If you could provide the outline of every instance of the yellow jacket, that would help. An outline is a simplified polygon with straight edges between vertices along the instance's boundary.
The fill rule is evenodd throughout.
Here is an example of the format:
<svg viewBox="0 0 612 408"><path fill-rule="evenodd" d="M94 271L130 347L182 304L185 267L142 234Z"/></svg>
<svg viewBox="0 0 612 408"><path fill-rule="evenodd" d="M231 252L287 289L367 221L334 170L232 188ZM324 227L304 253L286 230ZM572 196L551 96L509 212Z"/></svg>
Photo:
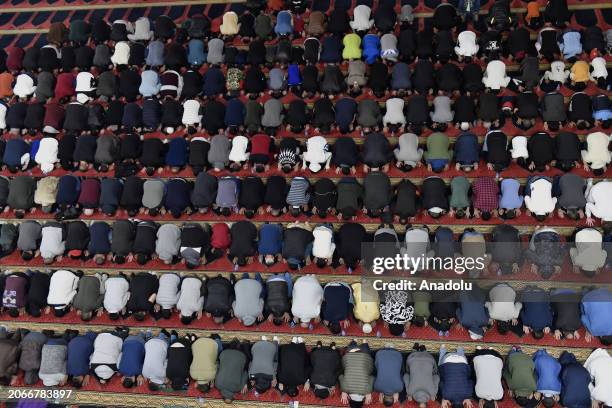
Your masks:
<svg viewBox="0 0 612 408"><path fill-rule="evenodd" d="M377 292L369 285L365 286L362 294L362 283L355 283L351 285L353 290L354 306L354 314L355 318L364 323L370 323L376 320L380 317L379 296Z"/></svg>
<svg viewBox="0 0 612 408"><path fill-rule="evenodd" d="M342 55L343 59L347 60L356 59L361 59L362 54L360 46L361 44L361 37L353 32L349 34L345 35L343 39L343 43L344 47Z"/></svg>
<svg viewBox="0 0 612 408"><path fill-rule="evenodd" d="M577 82L589 82L589 64L584 61L576 61L571 68L570 77L572 81Z"/></svg>
<svg viewBox="0 0 612 408"><path fill-rule="evenodd" d="M220 26L220 31L222 35L234 35L238 34L240 28L240 24L238 22L238 17L236 13L232 11L224 13L222 23Z"/></svg>

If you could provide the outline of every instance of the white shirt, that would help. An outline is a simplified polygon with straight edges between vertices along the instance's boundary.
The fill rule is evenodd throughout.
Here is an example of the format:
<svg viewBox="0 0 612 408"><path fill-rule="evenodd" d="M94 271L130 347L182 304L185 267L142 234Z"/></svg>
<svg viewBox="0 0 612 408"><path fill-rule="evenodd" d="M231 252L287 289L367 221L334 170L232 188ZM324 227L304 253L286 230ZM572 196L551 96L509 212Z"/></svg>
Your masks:
<svg viewBox="0 0 612 408"><path fill-rule="evenodd" d="M471 31L462 31L458 36L458 45L455 49L456 55L461 56L470 57L478 53L479 47L476 41L476 34Z"/></svg>
<svg viewBox="0 0 612 408"><path fill-rule="evenodd" d="M40 140L39 147L35 156L35 162L40 166L42 173L47 174L53 170L55 165L58 161L58 140L54 138L50 137L45 137Z"/></svg>
<svg viewBox="0 0 612 408"><path fill-rule="evenodd" d="M190 99L183 102L183 112L182 121L183 125L188 126L195 126L200 124L202 119L202 115L200 113L200 109L201 107L200 102L194 99Z"/></svg>
<svg viewBox="0 0 612 408"><path fill-rule="evenodd" d="M523 136L515 136L512 140L512 144L511 153L513 159L522 158L528 158L528 150L527 145L528 141L527 137Z"/></svg>
<svg viewBox="0 0 612 408"><path fill-rule="evenodd" d="M180 312L182 316L191 316L197 312L202 311L204 302L204 298L201 294L202 281L196 278L188 277L183 280L177 304L177 308Z"/></svg>
<svg viewBox="0 0 612 408"><path fill-rule="evenodd" d="M104 364L95 368L95 372L100 378L109 379L114 374L114 370L104 365L112 365L116 364L118 366L121 356L123 341L121 338L110 333L99 333L94 342L94 350L90 358L90 365L99 364Z"/></svg>
<svg viewBox="0 0 612 408"><path fill-rule="evenodd" d="M515 302L516 297L516 293L513 288L506 284L500 284L493 287L489 292L490 301L485 302L485 306L489 313L489 315L492 319L507 322L513 319L517 319L522 308L522 302Z"/></svg>
<svg viewBox="0 0 612 408"><path fill-rule="evenodd" d="M324 226L318 226L313 230L313 234L314 238L312 252L313 256L319 258L323 258L327 259L332 257L335 250L336 245L332 242L333 236L333 232L328 228Z"/></svg>
<svg viewBox="0 0 612 408"><path fill-rule="evenodd" d="M423 152L418 146L419 144L418 138L415 134L411 133L405 133L400 136L398 140L398 145L396 149L394 149L394 153L396 160L406 163L414 167L421 159Z"/></svg>
<svg viewBox="0 0 612 408"><path fill-rule="evenodd" d="M506 67L503 61L497 60L493 60L488 63L482 81L485 87L497 90L507 86L510 80L510 79L506 74Z"/></svg>
<svg viewBox="0 0 612 408"><path fill-rule="evenodd" d="M167 273L160 276L159 281L159 285L157 294L156 299L156 303L160 305L164 309L171 309L176 306L179 296L180 278L177 274L171 273Z"/></svg>
<svg viewBox="0 0 612 408"><path fill-rule="evenodd" d="M76 96L77 100L81 103L86 103L92 98L88 95L84 93L90 92L96 89L94 76L89 72L79 72L76 78L76 83L75 90L77 94Z"/></svg>
<svg viewBox="0 0 612 408"><path fill-rule="evenodd" d="M18 75L13 89L14 94L20 98L25 98L29 96L34 94L36 88L33 77L27 74L23 73Z"/></svg>
<svg viewBox="0 0 612 408"><path fill-rule="evenodd" d="M563 83L566 81L570 74L569 70L565 70L565 63L562 61L555 61L551 63L550 70L545 72L545 78L549 79L549 80L558 82Z"/></svg>
<svg viewBox="0 0 612 408"><path fill-rule="evenodd" d="M502 377L503 362L501 358L490 354L488 355L479 355L473 358L473 362L476 378L475 391L476 395L479 399L492 400L502 400L504 392L501 379Z"/></svg>
<svg viewBox="0 0 612 408"><path fill-rule="evenodd" d="M541 178L530 184L530 196L525 195L524 199L526 207L533 213L537 215L545 215L551 213L554 209L557 201L556 197L552 197L551 190L552 192L552 184L550 181Z"/></svg>
<svg viewBox="0 0 612 408"><path fill-rule="evenodd" d="M142 371L143 377L154 383L159 385L164 384L166 373L168 344L164 340L157 338L153 338L145 343L145 356Z"/></svg>
<svg viewBox="0 0 612 408"><path fill-rule="evenodd" d="M65 242L62 236L62 228L55 226L46 226L42 228L42 237L40 247L40 253L43 259L54 258L62 255L65 251Z"/></svg>
<svg viewBox="0 0 612 408"><path fill-rule="evenodd" d="M591 398L594 400L603 402L604 405L608 406L612 405L612 357L609 355L608 351L602 348L599 348L594 351L591 354L587 359L584 366L590 374L592 381L589 385L589 389L591 393Z"/></svg>
<svg viewBox="0 0 612 408"><path fill-rule="evenodd" d="M583 161L589 164L592 169L603 169L612 159L612 154L608 149L608 145L610 141L610 136L602 132L595 132L588 135L586 140L588 149L581 152Z"/></svg>
<svg viewBox="0 0 612 408"><path fill-rule="evenodd" d="M244 136L237 135L233 138L231 142L232 146L229 155L229 160L232 162L243 162L249 159L250 154L247 151L249 140Z"/></svg>
<svg viewBox="0 0 612 408"><path fill-rule="evenodd" d="M374 20L370 19L371 15L371 8L366 5L359 5L354 8L353 15L353 19L350 23L351 28L355 31L366 31L370 29L374 23Z"/></svg>
<svg viewBox="0 0 612 408"><path fill-rule="evenodd" d="M599 218L603 221L612 221L612 203L611 199L612 195L612 181L603 180L592 186L592 181L590 178L589 180L586 193L587 203L585 209L587 217L593 216Z"/></svg>
<svg viewBox="0 0 612 408"><path fill-rule="evenodd" d="M384 126L391 124L399 124L404 125L406 122L406 118L403 111L405 102L402 98L391 98L386 101L386 112L383 118L383 122Z"/></svg>
<svg viewBox="0 0 612 408"><path fill-rule="evenodd" d="M607 257L607 253L602 247L602 235L596 228L585 228L576 233L575 240L576 248L570 248L570 257L574 265L588 271L594 271L604 266Z"/></svg>
<svg viewBox="0 0 612 408"><path fill-rule="evenodd" d="M606 63L605 59L601 57L595 57L591 62L591 66L592 70L590 74L591 80L595 81L599 78L607 78L608 75Z"/></svg>
<svg viewBox="0 0 612 408"><path fill-rule="evenodd" d="M323 289L315 275L307 275L299 278L295 281L293 288L293 298L291 311L294 316L299 318L303 322L307 322L318 317L320 313L320 309L323 299Z"/></svg>
<svg viewBox="0 0 612 408"><path fill-rule="evenodd" d="M324 163L331 157L331 153L327 151L327 140L322 136L315 136L308 139L306 143L306 150L303 155L303 160L310 163L309 167L311 171L316 172L321 169L321 164Z"/></svg>
<svg viewBox="0 0 612 408"><path fill-rule="evenodd" d="M114 52L111 58L111 62L115 65L127 65L129 61L130 53L129 43L125 41L120 41L115 44Z"/></svg>
<svg viewBox="0 0 612 408"><path fill-rule="evenodd" d="M128 34L127 38L131 41L148 41L152 39L154 32L150 30L150 20L146 17L141 17L136 20L134 27L134 34Z"/></svg>
<svg viewBox="0 0 612 408"><path fill-rule="evenodd" d="M105 308L108 313L119 313L126 305L128 301L130 293L129 290L129 283L124 277L109 277L105 282L105 294L103 303Z"/></svg>
<svg viewBox="0 0 612 408"><path fill-rule="evenodd" d="M0 103L0 129L4 130L5 128L6 130L6 121L7 105L3 103Z"/></svg>
<svg viewBox="0 0 612 408"><path fill-rule="evenodd" d="M57 270L50 278L49 290L47 298L47 303L52 306L62 306L69 305L72 301L77 292L79 277L70 271L66 270Z"/></svg>

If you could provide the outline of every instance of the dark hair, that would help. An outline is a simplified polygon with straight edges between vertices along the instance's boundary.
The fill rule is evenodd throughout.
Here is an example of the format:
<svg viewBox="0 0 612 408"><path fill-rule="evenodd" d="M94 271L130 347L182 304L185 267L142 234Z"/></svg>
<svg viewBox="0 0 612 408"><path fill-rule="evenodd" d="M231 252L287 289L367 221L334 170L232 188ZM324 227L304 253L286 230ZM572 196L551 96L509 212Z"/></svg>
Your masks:
<svg viewBox="0 0 612 408"><path fill-rule="evenodd" d="M255 215L255 211L253 210L245 210L245 214L246 218L252 219Z"/></svg>
<svg viewBox="0 0 612 408"><path fill-rule="evenodd" d="M144 321L146 314L146 312L144 311L139 311L135 313L134 314L134 318L138 321Z"/></svg>
<svg viewBox="0 0 612 408"><path fill-rule="evenodd" d="M316 397L320 399L324 399L328 398L330 394L329 389L325 388L315 388L313 392Z"/></svg>
<svg viewBox="0 0 612 408"><path fill-rule="evenodd" d="M197 384L196 388L201 392L203 393L207 393L210 391L211 387L210 388L210 383L204 383L200 384Z"/></svg>
<svg viewBox="0 0 612 408"><path fill-rule="evenodd" d="M78 389L82 387L82 378L72 377L70 380L71 386Z"/></svg>
<svg viewBox="0 0 612 408"><path fill-rule="evenodd" d="M287 394L292 398L296 397L299 393L299 391L297 387L293 385L291 386L287 386Z"/></svg>
<svg viewBox="0 0 612 408"><path fill-rule="evenodd" d="M396 324L389 324L389 329L390 333L394 336L401 336L404 332L404 325L395 323Z"/></svg>
<svg viewBox="0 0 612 408"><path fill-rule="evenodd" d="M598 168L600 169L593 169L593 174L596 176L600 176L604 174L604 169L602 168Z"/></svg>
<svg viewBox="0 0 612 408"><path fill-rule="evenodd" d="M225 207L221 209L221 215L225 216L227 217L231 215L231 211L230 208L226 207Z"/></svg>
<svg viewBox="0 0 612 408"><path fill-rule="evenodd" d="M282 166L282 171L287 174L288 173L290 173L292 171L293 167L287 164L286 164Z"/></svg>
<svg viewBox="0 0 612 408"><path fill-rule="evenodd" d="M40 317L41 315L41 309L38 307L34 307L29 309L29 314L34 317Z"/></svg>
<svg viewBox="0 0 612 408"><path fill-rule="evenodd" d="M334 335L337 335L341 333L341 326L339 322L332 322L329 324L329 328L330 332Z"/></svg>
<svg viewBox="0 0 612 408"><path fill-rule="evenodd" d="M126 388L132 388L134 385L134 381L132 377L125 377L123 380L122 385Z"/></svg>
<svg viewBox="0 0 612 408"><path fill-rule="evenodd" d="M519 406L524 407L529 403L529 399L527 397L523 396L517 396L515 399L516 402Z"/></svg>
<svg viewBox="0 0 612 408"><path fill-rule="evenodd" d="M485 400L483 406L483 408L495 408L495 402L492 400Z"/></svg>
<svg viewBox="0 0 612 408"><path fill-rule="evenodd" d="M148 214L151 216L157 216L159 213L159 209L157 208L152 208L148 210Z"/></svg>
<svg viewBox="0 0 612 408"><path fill-rule="evenodd" d="M133 217L137 215L138 213L138 209L129 209L128 208L127 213L130 217Z"/></svg>
<svg viewBox="0 0 612 408"><path fill-rule="evenodd" d="M100 164L98 168L98 171L101 172L107 172L109 168L110 167L106 164Z"/></svg>
<svg viewBox="0 0 612 408"><path fill-rule="evenodd" d="M247 260L246 257L242 256L239 256L236 261L237 265L242 267L246 265L247 264Z"/></svg>
<svg viewBox="0 0 612 408"><path fill-rule="evenodd" d="M544 331L540 329L538 330L533 330L532 332L532 336L536 339L542 339L544 336Z"/></svg>
<svg viewBox="0 0 612 408"><path fill-rule="evenodd" d="M394 402L393 395L384 395L383 398L383 405L388 407L392 406Z"/></svg>
<svg viewBox="0 0 612 408"><path fill-rule="evenodd" d="M171 386L173 390L181 390L184 388L185 384L184 380L181 381L180 379L173 379L171 383Z"/></svg>
<svg viewBox="0 0 612 408"><path fill-rule="evenodd" d="M191 324L193 320L193 315L189 315L191 316L181 316L180 320L182 324L187 325Z"/></svg>
<svg viewBox="0 0 612 408"><path fill-rule="evenodd" d="M414 316L412 320L412 322L415 326L420 327L424 327L425 323L425 317L423 316Z"/></svg>
<svg viewBox="0 0 612 408"><path fill-rule="evenodd" d="M299 207L294 207L293 205L290 209L290 214L295 217L297 217L300 215L300 211L301 212Z"/></svg>
<svg viewBox="0 0 612 408"><path fill-rule="evenodd" d="M108 315L111 320L118 320L119 318L119 314L117 313L109 313Z"/></svg>
<svg viewBox="0 0 612 408"><path fill-rule="evenodd" d="M32 251L26 250L28 251L22 251L21 256L24 261L29 261L34 258L34 252Z"/></svg>
<svg viewBox="0 0 612 408"><path fill-rule="evenodd" d="M162 309L161 312L161 317L165 319L170 319L172 314L172 313L171 309Z"/></svg>
<svg viewBox="0 0 612 408"><path fill-rule="evenodd" d="M17 308L10 308L8 311L9 316L13 317L14 318L18 318L19 316L19 309Z"/></svg>
<svg viewBox="0 0 612 408"><path fill-rule="evenodd" d="M155 168L151 166L145 168L147 169L145 170L147 175L149 176L153 176L155 172Z"/></svg>
<svg viewBox="0 0 612 408"><path fill-rule="evenodd" d="M464 218L466 214L466 213L465 209L458 209L455 213L455 217L459 219ZM483 218L484 220L484 217Z"/></svg>
<svg viewBox="0 0 612 408"><path fill-rule="evenodd" d="M115 255L114 260L115 263L118 264L124 264L126 261L126 257L122 255Z"/></svg>
<svg viewBox="0 0 612 408"><path fill-rule="evenodd" d="M553 407L555 403L553 398L551 397L543 397L542 399L542 403L545 408L551 408Z"/></svg>
<svg viewBox="0 0 612 408"><path fill-rule="evenodd" d="M482 219L485 221L487 221L491 219L491 212L487 211L483 211L481 214Z"/></svg>
<svg viewBox="0 0 612 408"><path fill-rule="evenodd" d="M546 215L544 214L536 214L535 216L536 220L539 220L537 221L542 222L546 219Z"/></svg>
<svg viewBox="0 0 612 408"><path fill-rule="evenodd" d="M548 124L548 128L552 131L557 131L559 128L559 122L551 122L549 123Z"/></svg>
<svg viewBox="0 0 612 408"><path fill-rule="evenodd" d="M64 308L54 308L54 315L59 318L59 317L63 317L66 313L68 311Z"/></svg>
<svg viewBox="0 0 612 408"><path fill-rule="evenodd" d="M81 319L86 322L91 320L93 316L93 311L88 311L86 312L81 312Z"/></svg>
<svg viewBox="0 0 612 408"><path fill-rule="evenodd" d="M272 321L275 326L281 326L283 323L283 319L281 318L274 317Z"/></svg>
<svg viewBox="0 0 612 408"><path fill-rule="evenodd" d="M327 210L322 209L318 209L317 211L317 215L321 218L326 218L327 214Z"/></svg>
<svg viewBox="0 0 612 408"><path fill-rule="evenodd" d="M148 262L149 258L149 255L142 253L140 253L136 255L136 257L137 263L140 265L144 265Z"/></svg>
<svg viewBox="0 0 612 408"><path fill-rule="evenodd" d="M497 321L497 329L500 334L504 335L509 331L510 327L510 322L506 321Z"/></svg>
<svg viewBox="0 0 612 408"><path fill-rule="evenodd" d="M349 175L350 173L350 167L348 166L343 166L342 165L341 170L344 175Z"/></svg>
<svg viewBox="0 0 612 408"><path fill-rule="evenodd" d="M325 259L321 258L317 258L316 265L319 268L323 268L327 266L327 263Z"/></svg>
<svg viewBox="0 0 612 408"><path fill-rule="evenodd" d="M363 400L361 401L355 401L351 399L349 401L349 407L352 408L359 408L363 407Z"/></svg>
<svg viewBox="0 0 612 408"><path fill-rule="evenodd" d="M18 219L23 219L25 216L25 211L21 209L19 209L14 211L15 217Z"/></svg>

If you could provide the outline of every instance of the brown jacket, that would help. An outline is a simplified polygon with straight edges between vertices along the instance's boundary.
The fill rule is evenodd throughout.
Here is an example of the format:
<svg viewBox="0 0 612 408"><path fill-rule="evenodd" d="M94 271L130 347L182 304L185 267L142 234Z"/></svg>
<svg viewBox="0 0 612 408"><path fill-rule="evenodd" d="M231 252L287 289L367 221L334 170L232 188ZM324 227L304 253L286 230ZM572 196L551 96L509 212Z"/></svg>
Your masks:
<svg viewBox="0 0 612 408"><path fill-rule="evenodd" d="M319 36L325 33L326 20L326 16L323 12L319 11L314 11L310 14L308 24L306 30L307 34L313 36Z"/></svg>
<svg viewBox="0 0 612 408"><path fill-rule="evenodd" d="M8 380L18 372L18 363L20 348L21 332L19 331L13 333L0 332L0 378L4 378Z"/></svg>
<svg viewBox="0 0 612 408"><path fill-rule="evenodd" d="M13 88L12 90L14 78L13 75L7 72L3 72L5 73L0 74L0 98L4 98L13 96Z"/></svg>
<svg viewBox="0 0 612 408"><path fill-rule="evenodd" d="M52 44L56 44L60 45L67 41L69 32L68 28L61 22L55 22L57 23L52 23L49 29L47 36L47 41Z"/></svg>

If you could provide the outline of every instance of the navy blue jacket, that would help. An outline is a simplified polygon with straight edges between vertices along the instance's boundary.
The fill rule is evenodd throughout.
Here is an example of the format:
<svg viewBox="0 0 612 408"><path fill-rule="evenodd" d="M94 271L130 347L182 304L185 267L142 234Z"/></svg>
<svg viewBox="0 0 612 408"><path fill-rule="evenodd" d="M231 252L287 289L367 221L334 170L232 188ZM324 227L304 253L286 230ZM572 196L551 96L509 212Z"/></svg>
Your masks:
<svg viewBox="0 0 612 408"><path fill-rule="evenodd" d="M2 160L5 165L10 166L16 166L21 167L21 157L25 154L30 152L30 146L23 140L19 138L9 139L6 143Z"/></svg>
<svg viewBox="0 0 612 408"><path fill-rule="evenodd" d="M226 126L242 126L244 122L244 118L246 113L246 109L243 103L238 98L234 98L229 101L226 106L225 112L225 116L224 121Z"/></svg>
<svg viewBox="0 0 612 408"><path fill-rule="evenodd" d="M466 165L474 163L479 161L480 148L477 136L471 133L463 133L456 139L454 147L454 155L455 161L461 164Z"/></svg>
<svg viewBox="0 0 612 408"><path fill-rule="evenodd" d="M352 308L350 301L351 299L351 291L347 286L338 284L339 285L327 285L324 289L324 301L321 310L322 318L332 323L337 323L347 318Z"/></svg>
<svg viewBox="0 0 612 408"><path fill-rule="evenodd" d="M522 294L523 306L520 313L520 317L524 325L530 327L534 330L542 330L546 327L551 327L553 319L553 312L551 307L549 294L543 290L538 288L529 288L524 290Z"/></svg>
<svg viewBox="0 0 612 408"><path fill-rule="evenodd" d="M58 184L58 189L56 195L56 203L59 205L75 205L78 199L80 191L80 178L70 175L65 175L60 178Z"/></svg>
<svg viewBox="0 0 612 408"><path fill-rule="evenodd" d="M171 139L168 145L168 150L166 154L165 161L168 166L172 166L181 167L186 165L188 158L188 143L185 139L181 137L176 137L178 138Z"/></svg>
<svg viewBox="0 0 612 408"><path fill-rule="evenodd" d="M225 86L225 79L223 74L219 68L215 67L210 67L206 72L203 77L203 92L205 96L213 96L224 92Z"/></svg>
<svg viewBox="0 0 612 408"><path fill-rule="evenodd" d="M591 380L590 374L582 364L578 363L573 353L563 351L559 358L562 368L560 376L562 385L560 397L561 405L567 408L589 408L591 405L591 398L589 388Z"/></svg>
<svg viewBox="0 0 612 408"><path fill-rule="evenodd" d="M110 236L110 226L105 222L96 222L89 227L90 239L89 243L88 250L91 255L101 254L105 254L109 253L111 249Z"/></svg>
<svg viewBox="0 0 612 408"><path fill-rule="evenodd" d="M183 179L170 179L166 184L165 207L173 216L180 215L190 204L191 184Z"/></svg>
<svg viewBox="0 0 612 408"><path fill-rule="evenodd" d="M449 400L454 404L456 403L461 404L463 400L472 398L474 386L474 382L472 376L472 370L468 364L462 363L444 363L439 367L440 375L440 382L439 389L443 399Z"/></svg>
<svg viewBox="0 0 612 408"><path fill-rule="evenodd" d="M161 105L158 100L154 97L150 97L144 99L142 107L142 120L143 126L147 128L155 129L160 126L161 120Z"/></svg>

